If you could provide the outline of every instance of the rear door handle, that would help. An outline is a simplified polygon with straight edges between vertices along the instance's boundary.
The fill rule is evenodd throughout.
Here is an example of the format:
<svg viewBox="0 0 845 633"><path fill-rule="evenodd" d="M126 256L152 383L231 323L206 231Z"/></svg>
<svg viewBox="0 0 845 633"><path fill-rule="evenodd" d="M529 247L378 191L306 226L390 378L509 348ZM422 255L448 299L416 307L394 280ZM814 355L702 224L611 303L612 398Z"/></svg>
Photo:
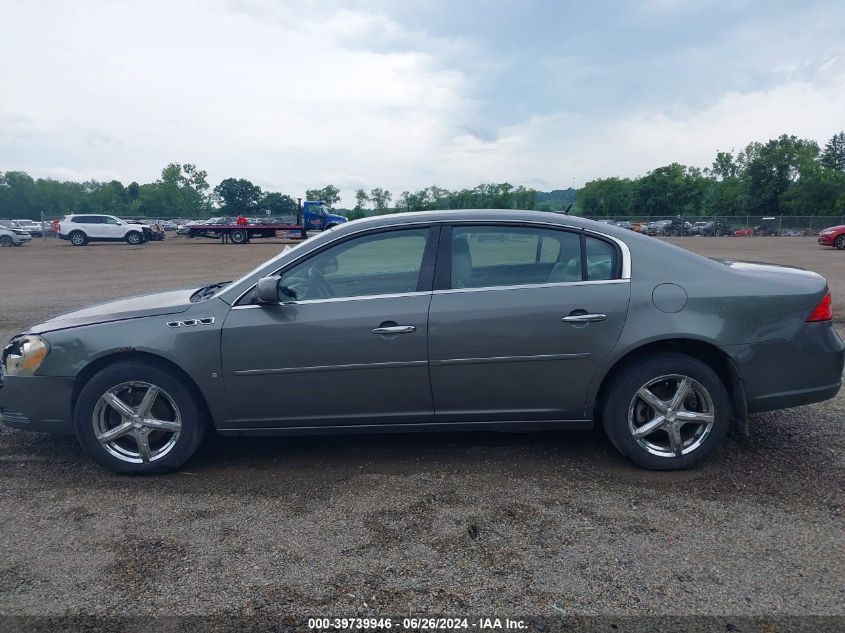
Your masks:
<svg viewBox="0 0 845 633"><path fill-rule="evenodd" d="M588 323L605 321L607 318L607 314L599 314L584 314L570 315L562 318L562 322L577 323Z"/></svg>
<svg viewBox="0 0 845 633"><path fill-rule="evenodd" d="M380 335L401 334L406 334L416 332L416 327L412 325L395 325L397 326L378 327L373 329L371 333Z"/></svg>

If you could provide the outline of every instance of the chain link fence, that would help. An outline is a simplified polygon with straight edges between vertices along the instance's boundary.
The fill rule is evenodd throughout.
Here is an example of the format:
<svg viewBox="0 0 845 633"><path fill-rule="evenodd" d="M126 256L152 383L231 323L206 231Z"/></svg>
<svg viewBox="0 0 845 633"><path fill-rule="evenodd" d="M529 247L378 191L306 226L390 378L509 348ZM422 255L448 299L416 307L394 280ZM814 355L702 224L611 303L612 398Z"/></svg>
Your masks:
<svg viewBox="0 0 845 633"><path fill-rule="evenodd" d="M754 236L817 236L820 231L831 226L845 225L845 216L583 216L589 219L600 221L619 223L627 227L654 234L713 235L713 226L718 226L717 234L736 234ZM680 223L668 224L680 217L683 221L685 227L680 230Z"/></svg>

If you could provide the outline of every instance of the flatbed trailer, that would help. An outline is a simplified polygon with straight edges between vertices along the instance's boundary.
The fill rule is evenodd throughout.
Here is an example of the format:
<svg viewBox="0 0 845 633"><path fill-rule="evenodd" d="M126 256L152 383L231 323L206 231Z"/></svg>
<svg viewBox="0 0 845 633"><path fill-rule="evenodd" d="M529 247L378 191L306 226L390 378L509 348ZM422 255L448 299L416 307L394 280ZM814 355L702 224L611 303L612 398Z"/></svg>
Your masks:
<svg viewBox="0 0 845 633"><path fill-rule="evenodd" d="M234 244L248 244L252 239L261 238L275 238L295 240L307 238L307 231L302 224L283 222L268 222L259 224L201 224L184 227L182 234L188 237L203 237L228 241Z"/></svg>

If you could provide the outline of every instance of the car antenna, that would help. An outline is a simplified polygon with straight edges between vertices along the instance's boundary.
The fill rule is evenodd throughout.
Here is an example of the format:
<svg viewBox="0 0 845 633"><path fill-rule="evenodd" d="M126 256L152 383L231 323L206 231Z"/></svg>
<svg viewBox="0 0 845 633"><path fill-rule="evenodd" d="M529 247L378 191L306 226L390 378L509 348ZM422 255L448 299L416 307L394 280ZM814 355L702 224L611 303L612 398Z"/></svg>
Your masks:
<svg viewBox="0 0 845 633"><path fill-rule="evenodd" d="M564 212L563 210L564 215L568 215L570 210L572 207L574 203L570 203L565 209Z"/></svg>

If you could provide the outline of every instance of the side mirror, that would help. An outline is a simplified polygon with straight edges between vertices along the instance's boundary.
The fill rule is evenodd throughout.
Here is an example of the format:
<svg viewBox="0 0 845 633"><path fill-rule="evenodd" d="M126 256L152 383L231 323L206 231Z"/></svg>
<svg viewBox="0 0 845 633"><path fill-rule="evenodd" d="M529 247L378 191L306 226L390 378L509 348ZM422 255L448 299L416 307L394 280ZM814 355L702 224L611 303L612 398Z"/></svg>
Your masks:
<svg viewBox="0 0 845 633"><path fill-rule="evenodd" d="M256 285L256 296L258 303L263 305L274 304L287 301L296 301L298 297L296 292L290 288L281 284L281 278L278 276L270 276L259 279Z"/></svg>
<svg viewBox="0 0 845 633"><path fill-rule="evenodd" d="M279 285L281 280L279 276L269 276L260 279L257 283L256 288L256 298L260 304L269 304L280 303Z"/></svg>

